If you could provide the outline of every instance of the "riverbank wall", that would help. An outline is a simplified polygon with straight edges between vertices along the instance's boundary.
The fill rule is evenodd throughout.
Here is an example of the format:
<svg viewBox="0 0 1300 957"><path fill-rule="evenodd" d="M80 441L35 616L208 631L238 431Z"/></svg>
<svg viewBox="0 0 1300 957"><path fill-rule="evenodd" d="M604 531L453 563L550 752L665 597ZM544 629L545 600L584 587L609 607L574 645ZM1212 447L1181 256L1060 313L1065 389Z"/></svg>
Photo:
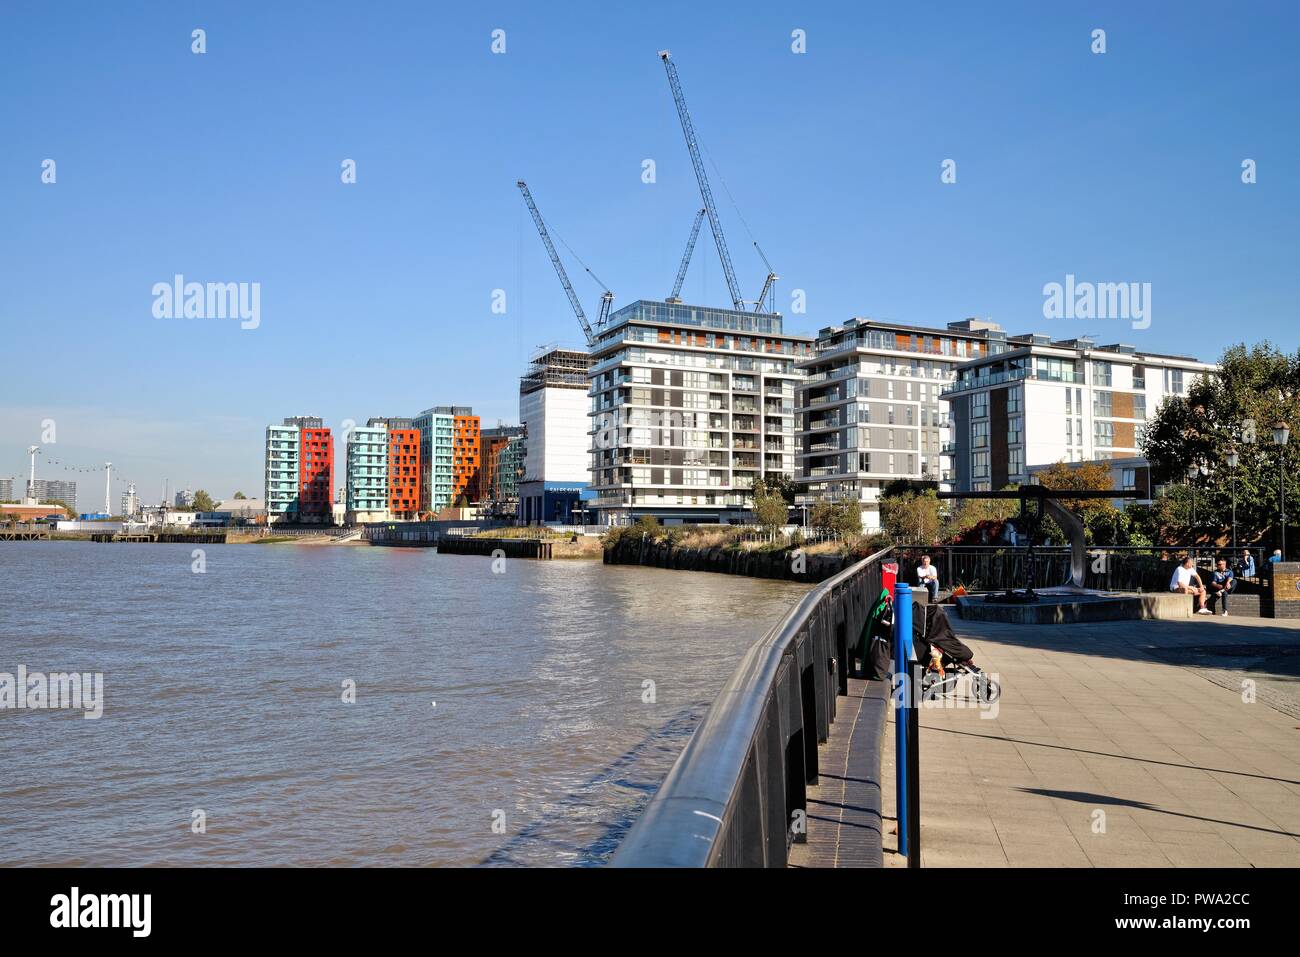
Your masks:
<svg viewBox="0 0 1300 957"><path fill-rule="evenodd" d="M701 571L808 583L812 584L826 580L846 568L856 560L839 555L809 554L797 548L774 550L750 550L721 546L702 548L684 547L667 542L626 536L604 550L604 564L641 565L674 570Z"/></svg>

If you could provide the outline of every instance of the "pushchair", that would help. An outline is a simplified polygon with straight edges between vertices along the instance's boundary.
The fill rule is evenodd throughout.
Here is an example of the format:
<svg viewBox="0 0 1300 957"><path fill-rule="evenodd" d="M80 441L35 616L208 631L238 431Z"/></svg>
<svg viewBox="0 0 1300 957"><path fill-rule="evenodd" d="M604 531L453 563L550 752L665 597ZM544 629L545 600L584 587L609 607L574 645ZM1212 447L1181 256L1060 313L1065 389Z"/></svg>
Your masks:
<svg viewBox="0 0 1300 957"><path fill-rule="evenodd" d="M942 606L914 603L912 620L913 648L917 661L926 664L921 680L922 700L955 697L964 687L966 696L987 704L997 700L1001 693L1000 685L973 663L973 652L953 632L945 610Z"/></svg>

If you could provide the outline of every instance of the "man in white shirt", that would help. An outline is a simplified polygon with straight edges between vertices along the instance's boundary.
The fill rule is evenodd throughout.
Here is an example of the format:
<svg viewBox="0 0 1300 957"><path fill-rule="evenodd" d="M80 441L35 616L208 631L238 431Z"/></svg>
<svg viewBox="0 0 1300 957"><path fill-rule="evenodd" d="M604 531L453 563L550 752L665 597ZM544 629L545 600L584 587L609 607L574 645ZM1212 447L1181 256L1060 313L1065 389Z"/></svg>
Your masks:
<svg viewBox="0 0 1300 957"><path fill-rule="evenodd" d="M1174 571L1169 588L1171 592L1196 595L1198 605L1197 614L1206 615L1213 614L1206 605L1206 591L1195 569L1193 559L1188 555Z"/></svg>
<svg viewBox="0 0 1300 957"><path fill-rule="evenodd" d="M921 559L921 563L916 570L918 584L925 587L929 594L930 603L937 602L938 586L938 577L937 568L931 564L930 556L924 554Z"/></svg>

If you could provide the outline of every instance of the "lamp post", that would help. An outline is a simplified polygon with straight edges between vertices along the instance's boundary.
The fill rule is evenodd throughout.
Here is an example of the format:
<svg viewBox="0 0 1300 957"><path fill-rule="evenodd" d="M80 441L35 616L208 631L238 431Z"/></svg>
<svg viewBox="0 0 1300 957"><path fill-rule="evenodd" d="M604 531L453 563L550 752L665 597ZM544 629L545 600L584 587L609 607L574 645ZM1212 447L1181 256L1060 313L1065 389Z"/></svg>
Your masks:
<svg viewBox="0 0 1300 957"><path fill-rule="evenodd" d="M1273 441L1279 448L1279 490L1281 521L1281 560L1286 561L1286 526L1287 522L1285 502L1286 448L1289 441L1290 430L1288 424L1284 421L1280 420L1274 423L1272 430Z"/></svg>
<svg viewBox="0 0 1300 957"><path fill-rule="evenodd" d="M1237 545L1237 525L1235 507L1235 488L1236 472L1239 462L1239 453L1235 447L1229 447L1227 454L1227 463L1231 471L1231 476L1230 480L1232 509L1231 513L1232 529L1232 548L1235 560Z"/></svg>
<svg viewBox="0 0 1300 957"><path fill-rule="evenodd" d="M1195 482L1200 472L1200 467L1198 463L1194 461L1187 469L1188 484L1191 495L1192 514L1191 531L1193 538L1193 545L1197 526L1196 497Z"/></svg>

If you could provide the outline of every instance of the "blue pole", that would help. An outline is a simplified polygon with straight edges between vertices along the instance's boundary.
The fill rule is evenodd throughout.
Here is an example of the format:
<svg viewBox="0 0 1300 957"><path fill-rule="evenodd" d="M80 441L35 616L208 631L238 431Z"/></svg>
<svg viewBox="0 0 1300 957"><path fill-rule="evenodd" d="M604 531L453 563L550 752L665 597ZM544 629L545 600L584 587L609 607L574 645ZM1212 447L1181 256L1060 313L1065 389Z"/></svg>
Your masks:
<svg viewBox="0 0 1300 957"><path fill-rule="evenodd" d="M912 705L910 683L910 659L912 655L912 611L911 588L904 582L896 582L894 604L894 664L896 797L899 853L910 860L909 824L908 813L908 756L909 750L908 730Z"/></svg>

